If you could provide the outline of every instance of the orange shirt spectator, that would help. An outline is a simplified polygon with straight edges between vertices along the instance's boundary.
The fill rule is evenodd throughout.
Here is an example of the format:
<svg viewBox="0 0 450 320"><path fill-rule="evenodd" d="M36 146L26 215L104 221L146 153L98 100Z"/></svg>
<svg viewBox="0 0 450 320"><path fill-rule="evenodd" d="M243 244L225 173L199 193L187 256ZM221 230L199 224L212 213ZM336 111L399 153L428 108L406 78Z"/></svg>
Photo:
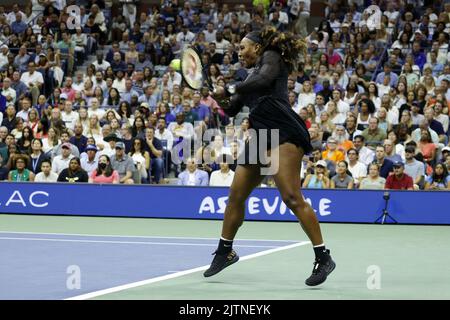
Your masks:
<svg viewBox="0 0 450 320"><path fill-rule="evenodd" d="M330 137L327 142L327 150L323 151L322 154L322 159L327 160L334 161L332 162L336 163L339 161L345 160L345 156L343 152L337 149L338 145L336 139Z"/></svg>

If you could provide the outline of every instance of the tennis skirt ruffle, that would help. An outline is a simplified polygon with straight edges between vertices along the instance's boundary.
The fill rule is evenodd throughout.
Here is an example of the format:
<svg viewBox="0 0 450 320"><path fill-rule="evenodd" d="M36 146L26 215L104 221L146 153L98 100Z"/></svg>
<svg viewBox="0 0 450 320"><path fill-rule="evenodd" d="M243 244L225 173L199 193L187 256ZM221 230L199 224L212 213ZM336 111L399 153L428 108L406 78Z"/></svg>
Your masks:
<svg viewBox="0 0 450 320"><path fill-rule="evenodd" d="M266 129L268 138L266 145L267 150L275 148L279 145L288 142L302 148L305 154L310 153L312 149L310 138L306 125L299 115L294 112L291 107L279 100L270 96L264 96L259 99L256 107L250 111L249 118L250 128L255 130L258 141L262 138L260 129ZM250 147L250 143L248 140L245 145L244 151L241 157L241 164L255 163L255 149ZM279 133L279 139L278 144L272 142L270 138L272 129L278 129ZM259 143L255 144L259 147Z"/></svg>

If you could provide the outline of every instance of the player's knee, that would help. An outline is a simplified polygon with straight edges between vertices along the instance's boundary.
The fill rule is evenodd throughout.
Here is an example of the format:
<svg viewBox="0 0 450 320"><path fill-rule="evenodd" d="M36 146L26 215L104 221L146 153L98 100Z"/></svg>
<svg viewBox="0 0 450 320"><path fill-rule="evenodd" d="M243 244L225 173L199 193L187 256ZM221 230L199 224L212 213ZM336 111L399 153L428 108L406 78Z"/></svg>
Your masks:
<svg viewBox="0 0 450 320"><path fill-rule="evenodd" d="M294 192L288 192L282 195L282 197L283 202L284 202L289 209L294 209L302 205L303 200L300 195Z"/></svg>

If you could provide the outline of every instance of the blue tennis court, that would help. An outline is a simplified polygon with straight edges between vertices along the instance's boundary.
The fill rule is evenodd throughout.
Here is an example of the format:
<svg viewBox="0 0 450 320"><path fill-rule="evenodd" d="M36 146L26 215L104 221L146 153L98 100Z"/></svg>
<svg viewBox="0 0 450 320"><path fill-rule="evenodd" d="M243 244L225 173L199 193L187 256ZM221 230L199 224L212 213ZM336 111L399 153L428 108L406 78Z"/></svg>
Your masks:
<svg viewBox="0 0 450 320"><path fill-rule="evenodd" d="M134 236L111 236L60 234L0 232L0 262L0 279L1 287L5 289L0 291L0 299L64 299L145 280L155 282L203 270L211 261L211 254L217 246L217 239L197 238ZM236 242L236 248L243 259L252 255L285 247L297 243L292 241L241 240Z"/></svg>

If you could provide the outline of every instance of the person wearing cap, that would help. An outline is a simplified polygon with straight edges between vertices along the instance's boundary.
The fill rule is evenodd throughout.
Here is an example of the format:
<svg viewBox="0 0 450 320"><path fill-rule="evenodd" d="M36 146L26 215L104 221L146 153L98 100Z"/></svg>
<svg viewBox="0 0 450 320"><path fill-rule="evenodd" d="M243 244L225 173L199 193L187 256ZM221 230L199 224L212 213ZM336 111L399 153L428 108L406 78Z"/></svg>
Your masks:
<svg viewBox="0 0 450 320"><path fill-rule="evenodd" d="M99 157L98 150L97 146L93 144L90 144L86 146L85 150L85 154L82 155L88 155L86 156L82 156L81 159L81 166L88 174L89 176L98 166L98 161Z"/></svg>
<svg viewBox="0 0 450 320"><path fill-rule="evenodd" d="M62 152L62 146L63 144L67 144L70 147L72 155L79 157L80 155L80 153L77 147L71 143L70 144L70 139L71 135L70 134L67 130L63 130L60 135L61 143L62 144L60 144L54 148L53 153L53 157L54 157L61 154ZM55 110L54 108L53 112Z"/></svg>
<svg viewBox="0 0 450 320"><path fill-rule="evenodd" d="M424 188L424 182L425 166L423 162L419 161L415 158L415 148L412 146L407 146L405 149L405 173L410 176L413 180L415 190Z"/></svg>
<svg viewBox="0 0 450 320"><path fill-rule="evenodd" d="M4 66L8 64L8 60L9 48L6 44L3 44L0 48L0 69L3 69Z"/></svg>
<svg viewBox="0 0 450 320"><path fill-rule="evenodd" d="M309 174L306 176L302 186L303 188L320 189L325 189L330 187L330 180L328 176L327 165L326 161L322 160L320 160L315 163L314 168L314 172L313 174Z"/></svg>
<svg viewBox="0 0 450 320"><path fill-rule="evenodd" d="M450 146L444 146L446 147L442 148L441 152L441 156L440 161L444 163L446 163L448 159L447 159L450 154Z"/></svg>
<svg viewBox="0 0 450 320"><path fill-rule="evenodd" d="M310 55L312 64L313 65L315 66L319 61L322 54L322 53L319 47L319 43L318 40L313 40L310 42L310 46L308 49L308 54Z"/></svg>
<svg viewBox="0 0 450 320"><path fill-rule="evenodd" d="M70 160L75 157L74 156L71 152L71 144L67 142L60 144L60 146L61 154L54 157L52 163L52 171L59 175L64 169L68 168Z"/></svg>
<svg viewBox="0 0 450 320"><path fill-rule="evenodd" d="M111 164L112 168L118 172L120 178L119 181L122 184L134 184L133 175L136 169L134 163L133 159L126 154L125 153L125 145L121 140L115 144L115 153L111 157Z"/></svg>
<svg viewBox="0 0 450 320"><path fill-rule="evenodd" d="M394 163L393 162L393 166L394 174L389 175L386 179L385 189L402 190L414 190L413 179L408 175L404 173L404 164L402 161L398 161Z"/></svg>

